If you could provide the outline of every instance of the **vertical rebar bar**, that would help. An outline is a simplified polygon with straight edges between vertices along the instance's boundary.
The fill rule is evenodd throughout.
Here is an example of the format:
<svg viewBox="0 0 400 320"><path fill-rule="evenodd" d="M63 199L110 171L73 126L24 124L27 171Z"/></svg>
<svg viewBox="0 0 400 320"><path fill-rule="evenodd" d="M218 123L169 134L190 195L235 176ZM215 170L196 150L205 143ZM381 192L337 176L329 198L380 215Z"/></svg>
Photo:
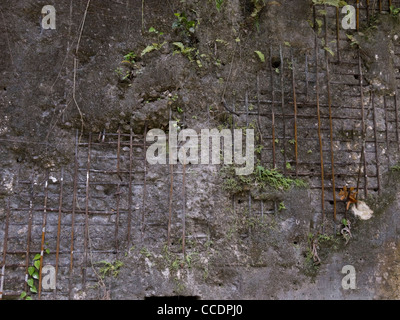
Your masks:
<svg viewBox="0 0 400 320"><path fill-rule="evenodd" d="M85 219L84 242L84 258L82 270L82 285L83 289L86 289L86 277L87 273L88 253L89 230L89 200L90 182L90 178L91 156L91 134L89 131L88 144L87 165L86 176L86 180L85 203Z"/></svg>
<svg viewBox="0 0 400 320"><path fill-rule="evenodd" d="M170 246L171 230L172 213L173 195L173 179L174 181L173 174L173 164L171 164L169 165L170 171L170 183L169 202L169 213L168 224L167 239L167 243L168 247Z"/></svg>
<svg viewBox="0 0 400 320"><path fill-rule="evenodd" d="M270 68L271 93L272 97L271 98L272 103L271 103L272 123L272 147L273 165L273 169L277 168L276 167L276 154L275 135L275 121L274 108L275 100L274 81L272 65L272 47L270 47L270 62Z"/></svg>
<svg viewBox="0 0 400 320"><path fill-rule="evenodd" d="M364 100L363 79L363 75L361 62L361 58L360 49L358 51L358 61L359 75L360 97L361 101L362 133L362 147L360 160L362 159L363 163L364 183L364 193L365 199L368 195L368 188L366 159L365 155L366 133L365 119L364 106ZM358 181L357 192L357 197L358 195L359 183ZM360 173L361 171L361 165L360 167Z"/></svg>
<svg viewBox="0 0 400 320"><path fill-rule="evenodd" d="M334 154L333 131L332 108L331 86L330 81L329 55L329 54L326 50L325 55L326 69L327 89L328 103L329 115L330 137L330 143L331 165L331 178L333 193L333 203L334 201L333 208L334 212L333 217L334 221L336 221L336 212L337 214L336 205L336 194L335 179L335 175L334 166L335 168L334 159ZM324 19L325 29L325 44L329 43L328 42L327 16L325 15ZM325 8L326 11L326 5Z"/></svg>
<svg viewBox="0 0 400 320"><path fill-rule="evenodd" d="M10 211L11 213L10 203L10 199L8 199L7 212L5 224L4 235L3 247L2 260L2 264L0 278L0 300L2 300L4 290L5 272L6 259L7 251L8 233L9 227Z"/></svg>
<svg viewBox="0 0 400 320"><path fill-rule="evenodd" d="M296 167L295 171L296 173L296 177L298 177L298 145L297 124L297 102L296 91L295 70L294 61L293 57L293 53L291 53L291 58L292 78L293 97L294 113L294 136L295 142L294 146L295 150L295 163Z"/></svg>
<svg viewBox="0 0 400 320"><path fill-rule="evenodd" d="M324 224L325 218L325 195L324 168L323 151L323 147L321 131L320 103L319 98L319 74L318 51L318 42L316 20L315 5L313 8L314 19L315 37L314 49L315 49L315 70L316 95L317 116L318 120L318 137L320 149L320 157L321 179L321 205L322 221Z"/></svg>
<svg viewBox="0 0 400 320"><path fill-rule="evenodd" d="M376 114L374 98L374 93L372 91L371 95L373 116L374 134L375 146L376 166L376 171L377 181L378 193L379 197L381 194L381 190L380 185L381 187L380 176L380 166L379 153L379 149L377 133L377 129Z"/></svg>
<svg viewBox="0 0 400 320"><path fill-rule="evenodd" d="M69 280L69 294L68 294L70 301L72 298L72 292L73 276L74 270L73 271L74 262L74 256L73 258L74 251L74 245L75 223L75 215L77 200L77 194L78 172L78 146L79 142L78 138L79 134L78 130L76 130L75 145L75 158L74 163L73 198L72 206L71 221L71 236L70 257Z"/></svg>
<svg viewBox="0 0 400 320"><path fill-rule="evenodd" d="M60 183L59 206L58 215L57 235L56 252L56 260L55 273L56 287L54 291L54 295L56 298L57 292L57 281L59 262L60 245L61 233L61 229L62 215L63 197L63 193L64 173L64 167L61 168Z"/></svg>
<svg viewBox="0 0 400 320"><path fill-rule="evenodd" d="M183 204L182 217L182 249L183 255L185 258L185 250L186 230L186 151L184 147L182 148L183 152L183 165L182 192L182 200Z"/></svg>
<svg viewBox="0 0 400 320"><path fill-rule="evenodd" d="M117 174L119 178L121 181L123 180L120 173L120 160L121 142L121 131L119 127L117 133L118 134L117 145Z"/></svg>
<svg viewBox="0 0 400 320"><path fill-rule="evenodd" d="M390 151L389 134L389 130L388 125L389 127L388 110L386 96L386 95L383 96L385 115L385 132L386 150L387 148L386 152L388 160L388 168L390 168Z"/></svg>
<svg viewBox="0 0 400 320"><path fill-rule="evenodd" d="M118 182L117 188L116 197L116 210L115 229L114 237L115 239L115 253L117 256L118 258L119 248L119 243L118 239L119 229L120 211L120 196L121 192L120 188L120 184Z"/></svg>
<svg viewBox="0 0 400 320"><path fill-rule="evenodd" d="M306 94L306 102L310 101L309 100L309 80L308 63L308 52L306 52L305 55L305 78L306 84L305 82Z"/></svg>
<svg viewBox="0 0 400 320"><path fill-rule="evenodd" d="M38 300L42 299L41 298L42 280L42 275L43 261L44 255L45 237L47 221L47 212L48 192L48 185L49 175L48 170L46 173L46 177L44 191L44 209L43 213L42 230L41 242L40 263L39 274L38 295Z"/></svg>
<svg viewBox="0 0 400 320"><path fill-rule="evenodd" d="M30 198L29 209L28 225L27 238L27 244L25 260L25 278L24 291L27 291L28 287L27 281L28 279L28 274L29 262L30 252L31 236L32 232L33 214L33 209L34 189L34 180L33 176L34 174L32 171L31 182Z"/></svg>
<svg viewBox="0 0 400 320"><path fill-rule="evenodd" d="M147 184L147 171L146 152L146 144L147 128L147 124L145 121L144 136L143 148L144 166L144 180L143 189L142 208L142 220L141 237L142 241L144 240L145 222L145 218L146 200L146 196L147 190L146 192Z"/></svg>
<svg viewBox="0 0 400 320"><path fill-rule="evenodd" d="M280 76L281 90L281 105L282 111L283 133L283 150L284 170L285 175L287 170L286 165L287 161L286 160L286 128L285 113L284 109L285 105L284 88L284 63L282 46L280 44L280 63L281 71L280 69L281 78Z"/></svg>
<svg viewBox="0 0 400 320"><path fill-rule="evenodd" d="M400 140L399 135L400 137L399 130L399 118L398 111L397 94L397 89L396 91L396 95L395 93L394 98L395 114L396 138L398 151L400 151Z"/></svg>
<svg viewBox="0 0 400 320"><path fill-rule="evenodd" d="M132 180L133 160L133 136L132 127L130 130L129 156L129 186L128 197L129 195L128 202L128 216L127 220L128 227L127 225L128 230L127 235L127 243L128 247L130 246L131 236L132 206Z"/></svg>
<svg viewBox="0 0 400 320"><path fill-rule="evenodd" d="M340 63L340 29L339 12L339 7L336 7L336 35L337 53L337 62Z"/></svg>

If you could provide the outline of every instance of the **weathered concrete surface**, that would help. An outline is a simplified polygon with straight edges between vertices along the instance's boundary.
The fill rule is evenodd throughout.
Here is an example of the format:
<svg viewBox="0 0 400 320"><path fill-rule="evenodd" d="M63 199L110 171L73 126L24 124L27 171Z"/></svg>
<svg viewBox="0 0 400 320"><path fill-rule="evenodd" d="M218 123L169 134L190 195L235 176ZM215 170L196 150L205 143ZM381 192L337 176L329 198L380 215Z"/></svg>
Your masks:
<svg viewBox="0 0 400 320"><path fill-rule="evenodd" d="M97 137L104 131L143 134L145 128L166 128L170 119L178 118L181 126L195 129L232 126L232 117L220 103L223 96L231 108L243 111L243 101L246 91L252 101L257 94L256 79L260 79L259 97L270 100L273 82L276 100L280 100L280 70L271 70L275 80L271 83L269 63L260 63L253 51L262 50L268 62L270 46L273 58L279 59L279 44L284 50L284 83L285 101L292 99L290 56L292 52L296 62L298 100L305 101L304 93L308 84L309 101L315 102L314 39L311 0L267 1L257 19L251 17L254 7L250 0L225 1L220 13L212 1L144 1L144 19L142 23L142 0L91 2L81 31L87 1L57 1L57 30L42 30L40 25L42 1L25 0L10 5L1 4L0 115L0 201L0 244L3 249L7 200L11 199L12 216L7 250L23 251L26 247L27 215L17 209L29 206L30 190L21 186L21 182L36 179L34 203L37 208L43 206L43 184L46 168L59 180L50 184L49 207L57 208L60 168L65 169L64 209L71 210L73 199L74 153L75 131L83 128ZM72 282L72 299L141 299L151 296L189 295L209 299L398 299L398 225L399 203L398 175L387 172L399 159L395 131L394 112L390 113L390 122L386 122L382 94L392 95L395 89L398 59L392 51L399 38L392 21L382 18L375 31L370 30L368 41L360 37L366 81L365 98L367 138L373 139L370 93L374 90L378 133L383 142L386 129L391 133L389 146L381 143L378 148L381 161L381 197L373 191L368 202L374 210L373 218L362 222L350 216L352 237L347 245L340 234L340 225L331 222L332 204L328 203L326 209L329 213L324 231L331 240L319 245L320 266L315 266L307 257L310 246L308 236L321 230L321 184L319 175L303 178L314 188L292 189L286 193L251 190L251 199L246 191L234 195L224 190L219 166L188 166L186 180L186 223L187 237L186 258L181 254L182 210L182 166L176 166L173 200L172 244L169 250L165 250L169 200L169 167L147 167L146 229L142 240L142 186L134 186L132 243L125 242L126 215L120 214L120 252L116 255L96 251L114 251L114 226L117 216L91 216L89 226L90 252L86 290L82 284L84 216L77 216L74 276ZM353 87L342 85L333 90L334 113L349 117L333 121L334 136L348 140L334 143L336 162L352 164L336 165L337 187L357 185L354 177L359 169L361 141L359 101L357 89L358 79L352 75L358 68L337 63L336 68L351 75L331 76L339 83L352 83ZM303 140L299 139L299 159L315 164L302 166L303 172L320 172L316 118L301 121ZM68 299L71 225L71 213L66 211L62 223L60 270L57 297L49 293L45 298ZM113 186L97 186L91 189L90 207L115 211L117 188ZM107 145L92 149L92 166L100 170L115 170L115 163L100 157L115 157L116 151ZM193 36L171 28L175 12L184 12L200 22ZM23 289L24 269L10 267L7 273L5 291L18 292ZM137 58L135 69L120 63L130 50L139 55L148 44L167 41L161 49ZM48 221L47 238L52 255L47 256L47 263L54 264L57 238L57 215L52 215ZM118 259L124 263L116 277L99 278L100 266L95 263L105 259L112 262ZM325 53L322 45L319 37L320 99L324 104L327 100ZM357 290L343 290L341 269L344 265L353 265L357 273ZM202 68L182 54L174 54L174 41L199 49ZM135 147L134 180L143 183L143 165L140 147ZM32 236L32 253L40 248L41 217L38 213ZM372 142L366 144L369 177L377 173ZM342 41L342 60L356 61L357 49ZM234 118L236 127L255 126L258 117L248 118L243 114ZM264 117L259 128L264 137L270 136L271 118ZM85 209L85 186L78 187L78 209ZM286 208L273 214L266 212L272 200L277 205L283 201ZM264 167L271 167L271 152L264 150L260 156ZM129 152L122 150L121 170L128 170ZM9 254L6 263L22 263L26 257ZM87 159L86 149L81 150L78 161L80 168L85 168ZM309 54L309 79L304 78L305 53ZM115 72L117 68L133 73L127 81ZM287 142L287 159L293 165L293 145ZM165 33L160 39L147 31L151 26ZM113 174L106 179L115 184L127 181ZM338 222L344 217L344 204L338 201ZM277 145L278 160L283 162L281 137ZM301 106L309 116L315 116L315 107ZM292 136L293 117L288 120L286 134ZM266 199L264 218L260 217L261 199ZM282 137L283 129L277 117L277 136ZM329 133L324 133L324 148L329 149ZM120 207L128 207L128 197L121 197ZM329 172L329 153L325 153L325 171ZM78 182L86 182L84 170L78 174ZM288 115L294 111L288 103L285 108ZM271 105L263 105L263 111L270 113ZM333 24L329 26L330 37L335 33ZM371 178L370 185L374 188L377 182ZM101 174L94 174L92 178L102 179ZM119 190L126 196L127 186ZM273 144L264 141L267 150ZM325 117L322 126L329 128Z"/></svg>

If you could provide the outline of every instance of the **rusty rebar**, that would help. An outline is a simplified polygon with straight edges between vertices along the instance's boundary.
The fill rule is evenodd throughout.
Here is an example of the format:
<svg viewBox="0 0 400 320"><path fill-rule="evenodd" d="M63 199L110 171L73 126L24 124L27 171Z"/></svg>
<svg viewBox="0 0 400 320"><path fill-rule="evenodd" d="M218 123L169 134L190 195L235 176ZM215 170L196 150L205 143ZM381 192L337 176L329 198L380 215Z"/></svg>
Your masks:
<svg viewBox="0 0 400 320"><path fill-rule="evenodd" d="M388 168L390 168L390 152L389 135L389 131L388 124L389 126L388 112L388 108L387 104L386 95L384 95L383 98L385 114L385 140L386 144L387 152L386 152L388 160Z"/></svg>
<svg viewBox="0 0 400 320"><path fill-rule="evenodd" d="M269 56L270 68L271 93L272 97L271 104L272 127L272 147L273 155L272 153L273 159L273 169L277 168L276 167L276 155L275 136L275 125L274 106L275 97L274 84L274 80L272 66L272 47L270 47L270 54Z"/></svg>
<svg viewBox="0 0 400 320"><path fill-rule="evenodd" d="M330 144L331 166L331 178L333 191L334 211L333 218L336 222L336 214L337 212L336 207L336 203L335 180L334 162L333 131L332 108L332 101L331 92L330 79L329 58L327 50L325 53L326 70L327 88L328 102L329 116ZM329 43L328 42L328 38L327 19L326 14L324 18L325 20L325 44ZM326 10L326 5L325 8Z"/></svg>
<svg viewBox="0 0 400 320"><path fill-rule="evenodd" d="M308 65L308 54L306 51L305 56L305 80L306 84L305 85L306 91L305 95L306 95L305 101L308 102L309 100L309 82Z"/></svg>
<svg viewBox="0 0 400 320"><path fill-rule="evenodd" d="M371 94L372 110L374 130L374 134L375 144L374 142L375 147L376 167L377 184L378 190L378 194L380 197L381 193L381 190L380 185L381 187L380 176L380 166L379 153L379 149L377 133L376 111L375 109L374 96L373 91Z"/></svg>
<svg viewBox="0 0 400 320"><path fill-rule="evenodd" d="M317 32L315 32L315 66L316 70L315 74L316 78L316 103L317 107L318 129L318 137L320 149L320 156L321 178L321 204L322 220L324 223L325 217L325 207L324 200L325 196L324 183L324 172L323 147L321 131L321 118L320 114L319 95L319 79L318 72L319 74L318 52L318 43ZM314 13L315 14L315 10Z"/></svg>
<svg viewBox="0 0 400 320"><path fill-rule="evenodd" d="M78 172L78 143L79 145L78 134L79 136L78 130L76 130L75 145L75 154L74 167L73 194L73 198L71 218L71 236L70 257L69 280L69 291L68 295L70 300L72 299L72 289L73 277L74 269L73 271L74 261L73 257L74 251L74 243L75 219L75 215L77 200L77 194Z"/></svg>
<svg viewBox="0 0 400 320"><path fill-rule="evenodd" d="M131 233L132 207L132 180L133 160L133 146L132 148L133 140L133 132L131 127L130 132L130 137L129 158L129 188L128 195L129 193L128 204L128 216L127 220L128 226L127 225L128 230L127 235L127 245L130 246L131 237Z"/></svg>
<svg viewBox="0 0 400 320"><path fill-rule="evenodd" d="M284 107L285 107L284 86L284 63L282 47L280 44L280 63L281 71L280 69L281 75L280 79L281 89L281 104L282 112L283 132L283 156L285 165L284 166L284 173L286 174L287 169L286 166L286 125Z"/></svg>
<svg viewBox="0 0 400 320"><path fill-rule="evenodd" d="M43 219L42 228L41 244L40 261L39 274L38 295L38 300L42 299L41 298L42 280L42 274L43 262L44 254L45 238L47 219L47 212L48 192L48 185L49 173L47 169L44 191L44 196L45 194L44 201Z"/></svg>
<svg viewBox="0 0 400 320"><path fill-rule="evenodd" d="M399 119L398 112L397 95L397 91L396 89L396 94L394 96L395 115L396 136L397 144L398 151L400 151L400 142L399 135L400 137L399 130Z"/></svg>
<svg viewBox="0 0 400 320"><path fill-rule="evenodd" d="M364 103L363 79L363 75L361 61L361 57L360 48L358 51L359 77L360 94L361 104L361 114L362 120L361 118L362 124L362 157L359 158L363 160L364 176L364 193L365 199L368 195L368 187L367 189L368 184L367 173L366 169L367 169L366 163L365 150L366 128L365 124ZM359 194L358 186L357 187L357 198ZM361 165L359 170L361 171Z"/></svg>
<svg viewBox="0 0 400 320"><path fill-rule="evenodd" d="M183 202L182 213L182 249L183 255L185 258L186 252L185 248L186 232L186 151L184 147L182 148L183 152L183 165L182 186L182 198Z"/></svg>
<svg viewBox="0 0 400 320"><path fill-rule="evenodd" d="M31 187L31 191L29 207L28 226L27 237L27 243L25 261L25 278L24 291L27 291L28 285L27 286L28 274L29 260L30 252L31 236L32 232L33 212L33 206L34 192L33 171L32 173L30 185Z"/></svg>
<svg viewBox="0 0 400 320"><path fill-rule="evenodd" d="M169 213L168 222L167 239L167 243L168 247L170 246L171 230L172 213L173 195L173 164L171 164L169 165L170 171L170 183L169 202Z"/></svg>
<svg viewBox="0 0 400 320"><path fill-rule="evenodd" d="M119 178L121 181L123 180L120 173L120 159L121 141L121 131L119 127L117 133L118 133L117 146L117 174Z"/></svg>
<svg viewBox="0 0 400 320"><path fill-rule="evenodd" d="M57 292L57 283L58 269L59 261L60 243L61 229L62 215L63 197L63 193L64 173L64 167L62 167L61 170L60 183L59 204L58 218L57 233L56 254L55 279L56 281L56 287L54 291L54 295L56 296Z"/></svg>
<svg viewBox="0 0 400 320"><path fill-rule="evenodd" d="M294 112L294 133L295 145L294 143L295 152L296 178L298 175L298 146L297 125L297 104L296 89L295 72L295 68L294 63L293 54L291 54L291 58L292 78L293 100Z"/></svg>
<svg viewBox="0 0 400 320"><path fill-rule="evenodd" d="M339 7L336 7L336 35L337 53L337 62L340 63L340 30L339 13Z"/></svg>
<svg viewBox="0 0 400 320"><path fill-rule="evenodd" d="M146 152L146 142L147 128L147 124L145 121L144 136L143 150L144 160L144 182L143 189L142 208L142 220L141 237L142 241L144 240L145 222L146 199L146 197L147 189L146 191L147 181L147 171Z"/></svg>
<svg viewBox="0 0 400 320"><path fill-rule="evenodd" d="M117 197L116 202L116 209L115 228L115 253L117 256L118 258L119 247L118 236L119 232L119 228L120 210L120 195L121 193L120 186L118 183L117 187L117 191L115 195Z"/></svg>
<svg viewBox="0 0 400 320"><path fill-rule="evenodd" d="M85 202L85 219L84 242L84 259L82 269L82 286L84 290L86 287L87 263L88 265L88 252L89 230L89 200L90 182L90 178L91 156L91 140L92 135L89 131L88 142L87 165L86 179Z"/></svg>
<svg viewBox="0 0 400 320"><path fill-rule="evenodd" d="M7 212L5 224L4 235L3 247L2 260L2 264L0 278L0 300L2 300L4 290L5 272L6 263L7 247L8 238L9 222L11 209L10 206L10 199L8 199Z"/></svg>

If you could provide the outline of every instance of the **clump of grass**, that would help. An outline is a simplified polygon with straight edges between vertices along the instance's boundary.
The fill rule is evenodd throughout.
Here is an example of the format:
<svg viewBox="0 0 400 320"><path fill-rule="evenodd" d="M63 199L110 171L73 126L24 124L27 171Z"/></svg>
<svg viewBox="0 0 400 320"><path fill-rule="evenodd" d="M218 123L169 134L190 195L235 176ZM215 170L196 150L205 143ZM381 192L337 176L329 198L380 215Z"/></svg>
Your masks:
<svg viewBox="0 0 400 320"><path fill-rule="evenodd" d="M239 176L235 175L234 167L226 167L221 170L221 174L224 180L223 186L224 190L234 193L238 193L246 189L253 188L265 189L270 188L281 191L286 191L293 187L303 188L308 187L307 183L305 181L298 179L293 179L282 174L276 169L269 169L262 166L258 165L252 174L247 176Z"/></svg>
<svg viewBox="0 0 400 320"><path fill-rule="evenodd" d="M400 163L397 164L392 167L391 167L390 171L395 172L400 172Z"/></svg>

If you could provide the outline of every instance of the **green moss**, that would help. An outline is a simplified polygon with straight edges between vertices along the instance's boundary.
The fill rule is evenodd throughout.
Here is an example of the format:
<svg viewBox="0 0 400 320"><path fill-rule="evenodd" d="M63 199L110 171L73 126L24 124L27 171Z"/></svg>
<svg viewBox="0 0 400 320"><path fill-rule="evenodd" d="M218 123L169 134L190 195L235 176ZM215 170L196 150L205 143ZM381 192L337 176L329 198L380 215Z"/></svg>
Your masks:
<svg viewBox="0 0 400 320"><path fill-rule="evenodd" d="M238 193L242 191L256 188L263 190L270 188L281 191L287 191L293 187L304 188L308 187L307 183L303 180L299 179L293 179L284 175L275 169L267 169L260 165L258 165L252 174L247 176L241 176L235 175L234 167L228 166L223 168L220 173L224 180L223 185L223 189L234 194Z"/></svg>

